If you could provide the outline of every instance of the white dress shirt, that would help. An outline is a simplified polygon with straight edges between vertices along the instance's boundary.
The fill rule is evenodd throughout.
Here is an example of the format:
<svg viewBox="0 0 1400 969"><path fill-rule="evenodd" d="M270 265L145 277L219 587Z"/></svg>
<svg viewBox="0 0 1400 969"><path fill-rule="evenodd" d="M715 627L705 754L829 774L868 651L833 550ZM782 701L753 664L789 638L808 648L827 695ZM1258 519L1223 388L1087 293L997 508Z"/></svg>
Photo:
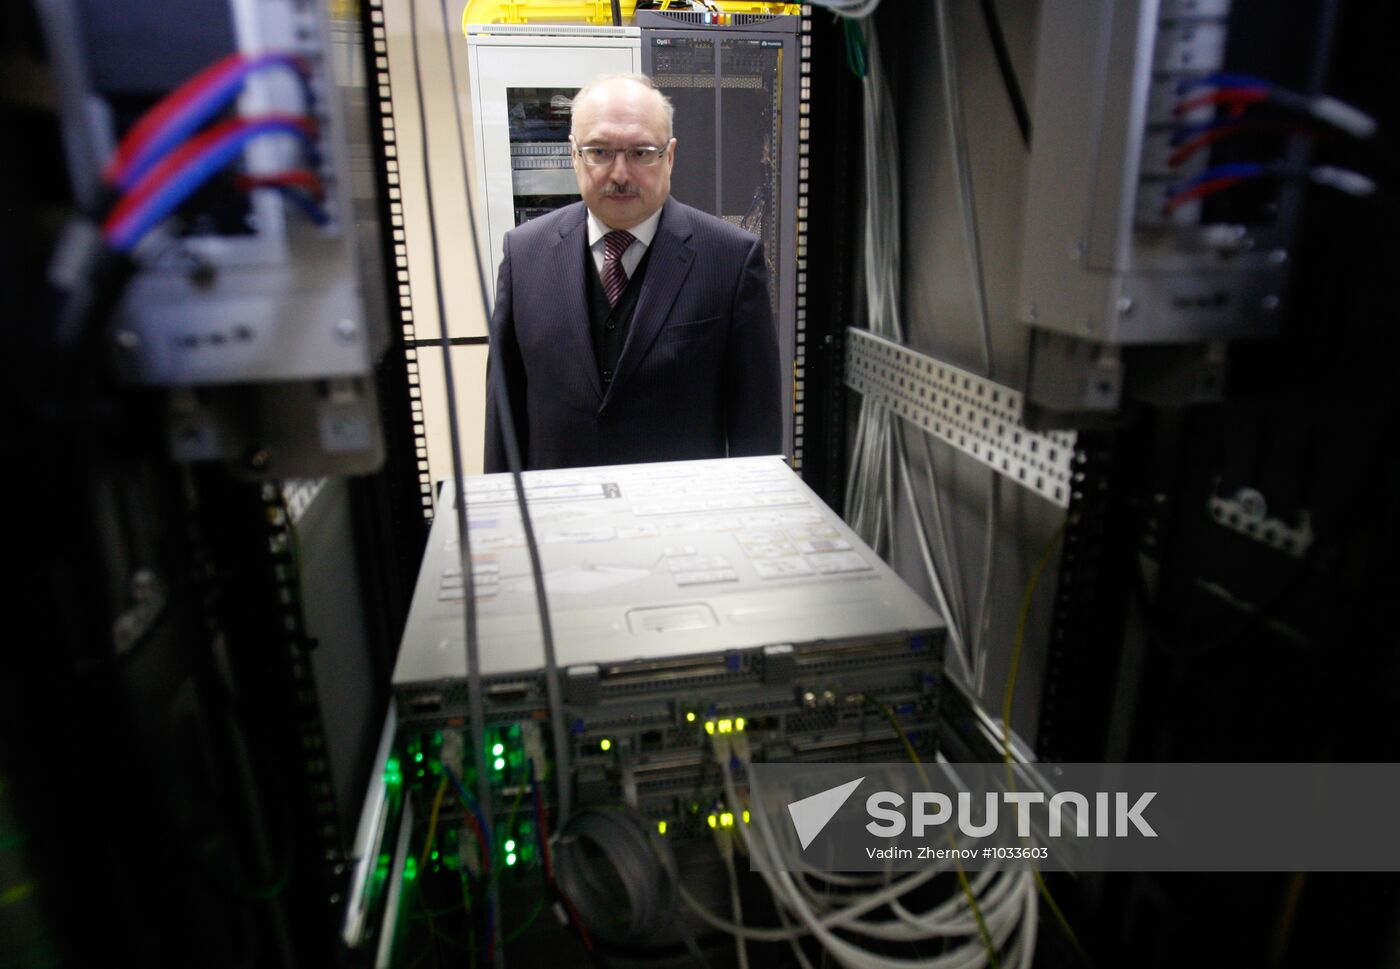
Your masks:
<svg viewBox="0 0 1400 969"><path fill-rule="evenodd" d="M656 233L662 210L658 208L656 212L638 225L628 230L635 239L619 259L625 273L630 280ZM587 216L589 247L600 278L602 277L605 255L603 239L612 230L590 211Z"/></svg>

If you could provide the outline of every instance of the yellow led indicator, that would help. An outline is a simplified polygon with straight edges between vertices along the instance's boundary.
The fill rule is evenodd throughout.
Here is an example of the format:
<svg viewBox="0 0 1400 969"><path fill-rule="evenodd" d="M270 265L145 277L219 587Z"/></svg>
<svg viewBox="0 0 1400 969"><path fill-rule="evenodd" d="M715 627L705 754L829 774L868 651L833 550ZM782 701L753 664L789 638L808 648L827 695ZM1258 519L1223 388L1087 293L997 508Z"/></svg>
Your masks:
<svg viewBox="0 0 1400 969"><path fill-rule="evenodd" d="M696 714L692 711L686 712L686 720L693 723L696 719Z"/></svg>
<svg viewBox="0 0 1400 969"><path fill-rule="evenodd" d="M735 721L735 727L736 731L740 732L744 731L746 723L745 718L739 716Z"/></svg>
<svg viewBox="0 0 1400 969"><path fill-rule="evenodd" d="M711 720L706 720L705 727L707 734L713 735L715 732L715 722Z"/></svg>
<svg viewBox="0 0 1400 969"><path fill-rule="evenodd" d="M605 752L611 749L612 744L611 740L606 738L601 740L599 745L601 750Z"/></svg>
<svg viewBox="0 0 1400 969"><path fill-rule="evenodd" d="M729 719L723 719L719 721L718 727L721 734L727 734L732 732L733 726L733 721Z"/></svg>
<svg viewBox="0 0 1400 969"><path fill-rule="evenodd" d="M666 820L662 820L658 822L658 833L661 835L665 835L667 831L668 826Z"/></svg>
<svg viewBox="0 0 1400 969"><path fill-rule="evenodd" d="M734 819L732 812L723 812L720 816L720 824L724 827L732 827Z"/></svg>
<svg viewBox="0 0 1400 969"><path fill-rule="evenodd" d="M710 814L707 819L708 824L712 829L718 827L718 819L715 814Z"/></svg>
<svg viewBox="0 0 1400 969"><path fill-rule="evenodd" d="M742 812L742 819L745 824L750 823L750 813L747 809Z"/></svg>

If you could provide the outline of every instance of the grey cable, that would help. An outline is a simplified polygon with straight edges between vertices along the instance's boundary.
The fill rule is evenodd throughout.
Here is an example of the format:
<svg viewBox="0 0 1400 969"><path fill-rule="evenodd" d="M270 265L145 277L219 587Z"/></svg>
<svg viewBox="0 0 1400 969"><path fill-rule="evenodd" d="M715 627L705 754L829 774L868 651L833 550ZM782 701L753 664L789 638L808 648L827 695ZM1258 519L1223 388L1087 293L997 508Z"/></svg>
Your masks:
<svg viewBox="0 0 1400 969"><path fill-rule="evenodd" d="M561 826L568 821L571 805L571 771L568 741L564 723L565 718L553 632L538 546L529 512L521 470L521 461L508 394L499 367L494 381L488 373L488 392L497 395L508 462L513 479L534 582L546 670L546 685L550 716L551 737L554 748L557 791L557 822ZM461 170L466 181L465 194L479 288L486 321L490 321L493 315L488 281L482 264L482 250L478 236L473 189L464 148L457 78L451 43L455 31L445 1L440 6L452 94L454 123ZM423 135L425 150L425 169L427 137L425 128ZM446 322L444 317L440 322L445 338ZM453 447L460 447L454 430ZM435 257L434 271L439 272ZM423 100L420 86L420 108Z"/></svg>
<svg viewBox="0 0 1400 969"><path fill-rule="evenodd" d="M731 845L729 851L721 853L726 871L731 900L732 912L734 921L738 926L743 924L743 915L740 894ZM749 963L746 942L742 935L735 935L735 941L738 969L749 969Z"/></svg>
<svg viewBox="0 0 1400 969"><path fill-rule="evenodd" d="M951 40L950 23L945 0L935 0L945 111L959 195L961 222L979 325L979 333L985 377L993 377L993 368L990 340L990 327L976 213L956 57Z"/></svg>
<svg viewBox="0 0 1400 969"><path fill-rule="evenodd" d="M665 842L648 831L645 823L635 811L623 808L586 808L578 812L558 834L555 850L555 876L560 891L568 898L589 931L606 940L623 944L640 943L674 926L687 949L702 967L706 963L686 925L676 918L678 891L683 892L675 860ZM624 911L601 882L582 844L586 841L597 847L622 884L627 903Z"/></svg>
<svg viewBox="0 0 1400 969"><path fill-rule="evenodd" d="M984 686L988 649L987 638L990 616L989 607L995 564L995 547L998 521L1000 494L1000 473L993 468L988 468L987 473L989 477L987 513L982 581L976 620L973 654L973 685L979 697Z"/></svg>
<svg viewBox="0 0 1400 969"><path fill-rule="evenodd" d="M949 608L949 602L933 560L922 515L912 486L902 430L897 427L899 467L902 482L915 518L916 536L933 592L944 615L950 637L953 641L954 650L970 679L972 674L971 665L966 655L965 641L956 617Z"/></svg>
<svg viewBox="0 0 1400 969"><path fill-rule="evenodd" d="M477 798L482 815L490 825L495 820L488 775L484 767L484 705L480 675L478 634L473 563L468 523L467 498L457 415L455 380L447 328L429 158L429 143L416 10L417 0L408 0L410 33L420 128L423 172L436 301L438 310L454 482L453 502L459 538L458 555L463 578L465 605L465 652L470 726L473 748L472 762L476 773ZM501 920L498 888L493 880L489 889L491 910L494 914L493 935L501 939ZM497 948L497 963L503 965L503 949ZM495 847L487 844L486 851L493 852Z"/></svg>
<svg viewBox="0 0 1400 969"><path fill-rule="evenodd" d="M935 463L929 435L923 432L920 438L926 461L926 474L936 538L945 550L951 575L959 577L963 575L960 548L956 535L948 528L942 511L943 505L939 479L935 472ZM953 597L949 597L955 609L959 630L964 632L969 629L965 591L960 581ZM972 644L970 637L965 641L970 649Z"/></svg>

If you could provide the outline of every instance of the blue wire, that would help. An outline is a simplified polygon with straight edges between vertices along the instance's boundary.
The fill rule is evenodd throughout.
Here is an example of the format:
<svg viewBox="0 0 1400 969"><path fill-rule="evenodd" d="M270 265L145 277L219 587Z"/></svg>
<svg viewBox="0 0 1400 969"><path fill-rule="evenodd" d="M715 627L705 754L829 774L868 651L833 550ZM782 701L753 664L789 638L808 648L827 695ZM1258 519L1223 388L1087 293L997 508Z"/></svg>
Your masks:
<svg viewBox="0 0 1400 969"><path fill-rule="evenodd" d="M1177 90L1181 93L1201 87L1242 88L1260 88L1272 90L1273 82L1253 75L1223 72L1217 72L1179 82Z"/></svg>
<svg viewBox="0 0 1400 969"><path fill-rule="evenodd" d="M444 773L452 782L465 807L476 817L486 841L485 847L493 870L495 865L494 842L488 825L480 810L479 804L471 796L450 768L443 766ZM483 954L491 951L494 928L494 912L491 900L491 894L489 890L485 893L486 911L486 928L483 949ZM483 877L488 873L483 872Z"/></svg>
<svg viewBox="0 0 1400 969"><path fill-rule="evenodd" d="M1265 174L1268 170L1268 166L1252 162L1237 162L1215 166L1207 169L1188 181L1167 187L1167 196L1173 196L1204 182L1219 178L1232 177L1249 178Z"/></svg>
<svg viewBox="0 0 1400 969"><path fill-rule="evenodd" d="M279 118L257 122L234 132L212 146L173 176L144 203L130 214L112 231L109 242L118 251L129 252L147 232L170 214L212 177L239 157L245 144L254 138L269 134L290 134L299 138L310 148L315 145L309 135L293 121Z"/></svg>
<svg viewBox="0 0 1400 969"><path fill-rule="evenodd" d="M258 186L258 188L271 188L277 190L285 199L298 207L318 226L327 226L330 220L327 212L311 198L301 191L291 186L274 185Z"/></svg>
<svg viewBox="0 0 1400 969"><path fill-rule="evenodd" d="M306 100L305 113L311 114L311 90L309 81L301 71L301 62L294 54L268 53L248 60L192 99L154 135L118 175L117 185L127 191L170 151L186 140L230 103L241 91L248 76L268 67L283 66L294 71L302 82Z"/></svg>
<svg viewBox="0 0 1400 969"><path fill-rule="evenodd" d="M1177 128L1172 135L1171 142L1173 146L1180 145L1203 133L1221 128L1243 124L1242 118L1221 118L1206 122Z"/></svg>
<svg viewBox="0 0 1400 969"><path fill-rule="evenodd" d="M449 768L444 767L444 771L451 780L465 806L473 813L481 827L484 836L487 840L488 857L492 858L491 863L494 867L494 852L490 828L482 814L479 805Z"/></svg>

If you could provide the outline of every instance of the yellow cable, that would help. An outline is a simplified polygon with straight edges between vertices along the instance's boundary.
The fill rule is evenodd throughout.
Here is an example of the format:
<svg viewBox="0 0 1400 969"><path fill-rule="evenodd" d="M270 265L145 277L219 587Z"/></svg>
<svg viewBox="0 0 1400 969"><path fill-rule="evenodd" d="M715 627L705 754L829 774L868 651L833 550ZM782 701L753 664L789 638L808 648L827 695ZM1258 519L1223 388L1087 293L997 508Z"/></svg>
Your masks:
<svg viewBox="0 0 1400 969"><path fill-rule="evenodd" d="M1012 781L1011 735L1012 711L1019 670L1031 608L1038 585L1066 532L1070 521L1068 517L1057 529L1046 546L1027 583L1022 596L1002 707L1003 759L1006 769L1008 788L1015 790ZM1052 896L1037 865L1032 860L1031 867L1037 890L1068 939L1087 963L1088 958L1067 918Z"/></svg>
<svg viewBox="0 0 1400 969"><path fill-rule="evenodd" d="M418 864L418 868L420 872L424 869L434 843L435 833L441 805L448 781L445 771L434 797L430 814L428 830Z"/></svg>
<svg viewBox="0 0 1400 969"><path fill-rule="evenodd" d="M986 951L992 969L1001 969L995 945L982 912L975 898L970 882L955 849L952 855L959 884L978 928L979 937ZM922 761L892 710L877 698L864 694L864 701L876 707L883 715L901 741L910 759L915 766L925 786L931 785L922 765ZM953 850L958 847L952 832L945 829L945 834Z"/></svg>
<svg viewBox="0 0 1400 969"><path fill-rule="evenodd" d="M1002 709L1004 762L1009 765L1011 761L1011 734L1012 706L1030 611L1036 589L1043 574L1048 566L1066 531L1068 523L1068 518L1058 528L1047 545L1031 575L1022 596Z"/></svg>

